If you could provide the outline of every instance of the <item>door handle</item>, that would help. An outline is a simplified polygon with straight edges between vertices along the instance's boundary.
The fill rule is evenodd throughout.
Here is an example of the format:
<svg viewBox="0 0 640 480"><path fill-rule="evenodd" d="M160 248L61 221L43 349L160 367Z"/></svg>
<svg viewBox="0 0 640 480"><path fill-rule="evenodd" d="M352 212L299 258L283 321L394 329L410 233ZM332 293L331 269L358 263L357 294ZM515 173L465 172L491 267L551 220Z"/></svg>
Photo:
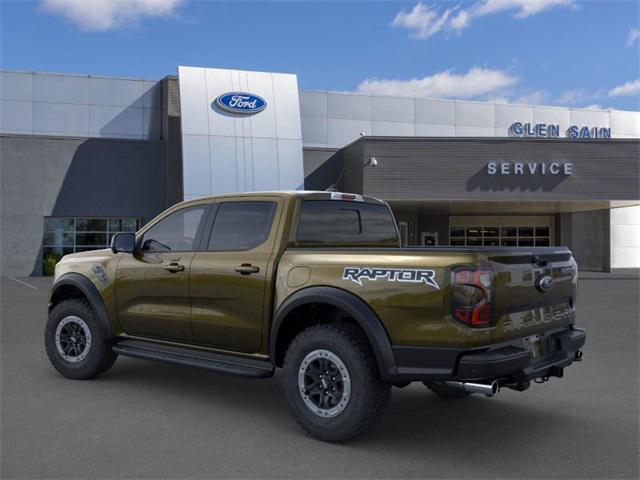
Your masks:
<svg viewBox="0 0 640 480"><path fill-rule="evenodd" d="M171 273L175 273L184 271L185 269L184 265L181 265L177 263L173 262L168 265L169 266L164 267L165 270Z"/></svg>
<svg viewBox="0 0 640 480"><path fill-rule="evenodd" d="M256 266L252 266L251 264L243 264L237 267L236 266L235 271L243 275L249 275L254 273L258 273L260 269Z"/></svg>

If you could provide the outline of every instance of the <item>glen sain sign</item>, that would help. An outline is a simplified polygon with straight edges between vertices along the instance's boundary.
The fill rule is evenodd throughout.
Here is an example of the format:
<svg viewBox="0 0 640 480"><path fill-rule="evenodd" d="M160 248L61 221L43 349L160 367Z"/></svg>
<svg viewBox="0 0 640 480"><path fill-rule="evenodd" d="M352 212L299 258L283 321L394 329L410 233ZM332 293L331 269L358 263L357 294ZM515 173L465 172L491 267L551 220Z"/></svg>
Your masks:
<svg viewBox="0 0 640 480"><path fill-rule="evenodd" d="M214 101L212 106L214 106L226 112L238 115L251 115L260 112L266 108L267 103L262 97L246 92L230 92L218 96Z"/></svg>
<svg viewBox="0 0 640 480"><path fill-rule="evenodd" d="M560 138L560 126L557 124L549 124L541 123L535 124L516 122L510 126L509 131L510 136L526 138L528 137L539 138ZM564 132L566 138L575 139L611 139L611 128L605 127L593 127L572 125Z"/></svg>

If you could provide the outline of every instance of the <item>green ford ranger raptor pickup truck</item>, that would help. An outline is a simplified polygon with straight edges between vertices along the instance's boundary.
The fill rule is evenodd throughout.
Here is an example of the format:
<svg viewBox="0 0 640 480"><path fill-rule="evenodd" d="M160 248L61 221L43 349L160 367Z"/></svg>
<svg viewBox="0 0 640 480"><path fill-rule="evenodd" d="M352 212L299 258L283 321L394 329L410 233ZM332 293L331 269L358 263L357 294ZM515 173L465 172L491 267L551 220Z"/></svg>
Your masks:
<svg viewBox="0 0 640 480"><path fill-rule="evenodd" d="M57 264L50 299L44 342L50 362L62 375L74 379L88 379L107 371L120 355L203 368L248 378L268 378L281 366L284 395L297 421L312 437L340 443L368 430L381 418L389 402L392 386L403 387L416 380L444 398L459 398L475 393L493 396L503 387L523 391L533 382L562 376L564 368L581 358L586 332L574 327L578 272L571 252L563 247L479 248L454 247L402 248L396 223L388 204L375 198L334 192L266 192L216 196L180 203L157 217L136 233L116 233L109 249L67 255Z"/></svg>

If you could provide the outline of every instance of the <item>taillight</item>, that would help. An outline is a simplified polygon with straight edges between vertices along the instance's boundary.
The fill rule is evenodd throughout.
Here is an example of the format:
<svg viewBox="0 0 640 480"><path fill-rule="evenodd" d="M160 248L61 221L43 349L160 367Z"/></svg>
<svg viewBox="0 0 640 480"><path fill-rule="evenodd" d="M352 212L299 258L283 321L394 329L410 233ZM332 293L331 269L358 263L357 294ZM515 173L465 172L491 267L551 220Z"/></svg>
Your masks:
<svg viewBox="0 0 640 480"><path fill-rule="evenodd" d="M492 270L489 268L460 267L453 270L452 274L451 291L451 306L453 318L469 326L478 328L490 326L492 319Z"/></svg>

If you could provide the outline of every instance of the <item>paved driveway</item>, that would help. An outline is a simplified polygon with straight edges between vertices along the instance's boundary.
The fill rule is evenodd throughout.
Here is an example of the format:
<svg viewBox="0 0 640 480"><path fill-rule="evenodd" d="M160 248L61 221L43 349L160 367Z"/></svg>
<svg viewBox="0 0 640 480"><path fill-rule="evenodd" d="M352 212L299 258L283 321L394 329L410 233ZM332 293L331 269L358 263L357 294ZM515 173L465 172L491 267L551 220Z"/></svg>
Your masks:
<svg viewBox="0 0 640 480"><path fill-rule="evenodd" d="M639 308L637 278L603 275L580 279L580 324L589 330L584 361L568 369L563 380L554 379L522 393L506 390L493 399L472 397L456 403L438 399L417 383L404 389L394 389L392 404L385 418L371 435L340 447L308 439L289 414L281 392L279 375L270 380L244 380L178 367L121 357L103 377L89 381L70 381L59 376L47 362L42 343L46 296L50 280L43 278L2 278L1 333L1 457L3 478L207 478L216 477L269 478L419 478L638 478Z"/></svg>

